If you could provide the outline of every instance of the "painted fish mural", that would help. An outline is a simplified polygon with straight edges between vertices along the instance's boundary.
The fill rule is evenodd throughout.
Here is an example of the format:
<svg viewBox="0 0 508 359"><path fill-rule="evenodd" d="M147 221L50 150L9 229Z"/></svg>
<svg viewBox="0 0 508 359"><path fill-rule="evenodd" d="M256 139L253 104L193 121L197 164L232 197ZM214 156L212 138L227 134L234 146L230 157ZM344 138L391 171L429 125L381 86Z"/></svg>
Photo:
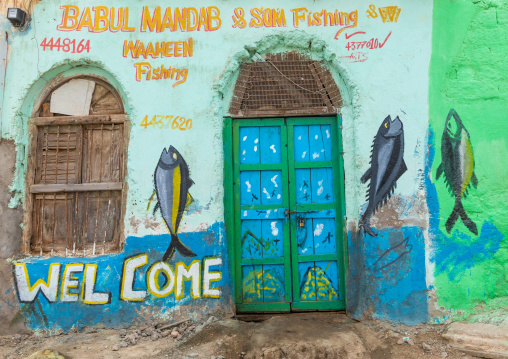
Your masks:
<svg viewBox="0 0 508 359"><path fill-rule="evenodd" d="M452 108L448 114L441 142L441 148L442 162L439 166L436 173L436 181L444 172L444 180L450 193L455 199L455 205L445 225L447 232L450 233L459 216L466 227L477 236L478 232L476 224L468 217L462 204L462 198L466 198L471 184L477 189L478 180L474 172L474 156L469 134L456 111Z"/></svg>
<svg viewBox="0 0 508 359"><path fill-rule="evenodd" d="M373 141L371 157L371 166L360 179L363 184L370 180L369 187L367 193L368 205L360 220L359 226L368 234L373 237L377 236L370 226L370 220L375 211L388 201L395 189L397 180L406 172L407 168L403 158L404 152L404 138L403 125L398 116L392 121L390 116L387 116L382 123Z"/></svg>
<svg viewBox="0 0 508 359"><path fill-rule="evenodd" d="M167 260L173 255L176 249L182 255L188 257L193 257L197 255L184 245L180 240L177 235L179 227L184 211L193 201L192 197L187 190L195 183L189 178L189 170L185 161L178 151L171 145L168 151L164 147L154 174L155 193L157 196L157 203L153 212L155 215L156 210L160 209L164 221L171 236L171 242L163 257L163 261ZM150 204L150 199L148 209Z"/></svg>

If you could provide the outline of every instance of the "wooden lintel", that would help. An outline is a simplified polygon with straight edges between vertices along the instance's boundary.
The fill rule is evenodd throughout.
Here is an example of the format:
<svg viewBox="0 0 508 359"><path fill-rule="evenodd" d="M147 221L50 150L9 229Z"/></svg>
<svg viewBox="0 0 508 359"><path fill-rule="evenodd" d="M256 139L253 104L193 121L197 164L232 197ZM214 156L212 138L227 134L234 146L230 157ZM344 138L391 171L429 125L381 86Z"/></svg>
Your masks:
<svg viewBox="0 0 508 359"><path fill-rule="evenodd" d="M103 183L95 183L73 184L38 184L30 186L30 192L34 194L39 193L54 193L77 192L102 191L108 191L123 190L123 182L105 182Z"/></svg>
<svg viewBox="0 0 508 359"><path fill-rule="evenodd" d="M53 125L68 125L72 124L76 125L99 124L124 123L127 119L127 115L121 114L119 115L104 115L82 116L67 116L43 117L38 117L33 119L33 123L38 126Z"/></svg>

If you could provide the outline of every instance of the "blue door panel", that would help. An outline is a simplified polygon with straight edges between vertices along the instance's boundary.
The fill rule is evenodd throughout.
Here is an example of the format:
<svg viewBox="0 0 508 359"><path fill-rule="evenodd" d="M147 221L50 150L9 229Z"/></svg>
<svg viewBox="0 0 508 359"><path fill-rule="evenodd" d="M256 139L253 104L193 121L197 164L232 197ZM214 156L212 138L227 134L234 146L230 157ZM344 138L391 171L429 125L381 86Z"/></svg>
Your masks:
<svg viewBox="0 0 508 359"><path fill-rule="evenodd" d="M332 161L332 148L331 133L331 129L330 125L310 125L308 130L309 134L309 153L310 161Z"/></svg>
<svg viewBox="0 0 508 359"><path fill-rule="evenodd" d="M275 258L284 256L284 251L283 244L284 246L283 235L283 220L262 220L262 227L263 249L263 258Z"/></svg>
<svg viewBox="0 0 508 359"><path fill-rule="evenodd" d="M332 168L314 168L310 170L311 189L312 193L311 199L312 203L334 203L333 178L333 172Z"/></svg>
<svg viewBox="0 0 508 359"><path fill-rule="evenodd" d="M240 205L257 205L261 204L261 186L260 182L261 178L261 171L242 171L240 174Z"/></svg>
<svg viewBox="0 0 508 359"><path fill-rule="evenodd" d="M336 247L336 236L335 229L336 224L334 219L317 218L313 219L308 219L313 223L314 253L312 254L333 254L337 252Z"/></svg>
<svg viewBox="0 0 508 359"><path fill-rule="evenodd" d="M295 162L309 162L309 156L310 158L309 151L310 153L309 146L309 131L308 126L294 126L294 156Z"/></svg>
<svg viewBox="0 0 508 359"><path fill-rule="evenodd" d="M263 271L261 265L243 265L242 268L242 298L244 303L263 302Z"/></svg>
<svg viewBox="0 0 508 359"><path fill-rule="evenodd" d="M259 164L260 162L259 139L260 135L259 131L259 127L240 127L240 144L239 148L240 152L240 164Z"/></svg>
<svg viewBox="0 0 508 359"><path fill-rule="evenodd" d="M241 258L262 258L263 248L261 220L243 220L241 223L241 232L242 236L241 241Z"/></svg>
<svg viewBox="0 0 508 359"><path fill-rule="evenodd" d="M266 164L276 164L281 163L282 155L281 146L281 132L280 127L276 126L270 127L260 127L260 149L261 163Z"/></svg>
<svg viewBox="0 0 508 359"><path fill-rule="evenodd" d="M261 204L265 205L276 204L283 204L282 191L282 171L261 171Z"/></svg>
<svg viewBox="0 0 508 359"><path fill-rule="evenodd" d="M263 302L284 302L284 265L263 265Z"/></svg>
<svg viewBox="0 0 508 359"><path fill-rule="evenodd" d="M300 301L316 301L316 279L313 270L314 266L314 262L302 262L298 264L299 278L299 283Z"/></svg>
<svg viewBox="0 0 508 359"><path fill-rule="evenodd" d="M295 169L296 200L296 204L304 204L311 203L312 200L311 195L311 169Z"/></svg>
<svg viewBox="0 0 508 359"><path fill-rule="evenodd" d="M314 275L316 279L316 300L321 301L328 301L341 299L339 297L339 289L337 263L336 261L316 261L314 269Z"/></svg>

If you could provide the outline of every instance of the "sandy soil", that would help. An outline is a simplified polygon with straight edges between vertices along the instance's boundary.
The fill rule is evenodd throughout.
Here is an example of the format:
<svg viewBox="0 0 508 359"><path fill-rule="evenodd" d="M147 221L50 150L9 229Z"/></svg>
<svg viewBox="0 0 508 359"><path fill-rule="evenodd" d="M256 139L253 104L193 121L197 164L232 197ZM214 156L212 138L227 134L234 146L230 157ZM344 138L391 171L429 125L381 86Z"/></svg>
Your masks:
<svg viewBox="0 0 508 359"><path fill-rule="evenodd" d="M205 323L186 323L168 329L163 325L145 328L131 328L127 330L89 330L85 332L47 337L37 335L8 337L0 337L0 358L101 358L150 358L171 359L189 358L224 359L234 358L257 359L299 358L396 359L429 358L471 359L472 357L452 349L440 335L446 326L419 326L415 327L393 326L383 322L357 322L340 313L329 312L299 313L285 315L253 316L246 318L215 321L211 318ZM33 356L37 351L41 354Z"/></svg>

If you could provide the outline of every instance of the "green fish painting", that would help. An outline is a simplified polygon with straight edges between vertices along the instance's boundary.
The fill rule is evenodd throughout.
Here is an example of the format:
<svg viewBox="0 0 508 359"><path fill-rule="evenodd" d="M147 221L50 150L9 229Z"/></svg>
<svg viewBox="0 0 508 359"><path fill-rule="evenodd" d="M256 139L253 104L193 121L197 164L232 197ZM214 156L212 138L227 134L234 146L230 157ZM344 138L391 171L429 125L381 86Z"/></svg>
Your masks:
<svg viewBox="0 0 508 359"><path fill-rule="evenodd" d="M477 225L468 217L462 204L462 198L466 198L471 184L477 189L478 180L474 172L474 156L469 134L456 111L452 108L447 117L441 143L441 148L442 162L439 166L436 173L436 180L444 173L444 179L447 187L450 193L455 199L455 204L451 214L446 222L445 226L448 233L450 233L458 218L460 217L465 226L474 234L478 235Z"/></svg>

